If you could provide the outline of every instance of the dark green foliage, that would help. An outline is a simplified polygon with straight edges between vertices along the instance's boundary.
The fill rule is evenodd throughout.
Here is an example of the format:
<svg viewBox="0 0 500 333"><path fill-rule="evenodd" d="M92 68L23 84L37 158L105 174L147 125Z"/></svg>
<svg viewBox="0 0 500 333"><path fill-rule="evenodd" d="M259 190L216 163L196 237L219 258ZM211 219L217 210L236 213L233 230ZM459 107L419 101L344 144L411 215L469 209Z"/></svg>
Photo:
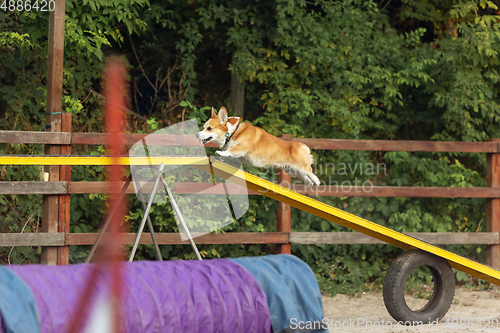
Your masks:
<svg viewBox="0 0 500 333"><path fill-rule="evenodd" d="M289 0L257 1L172 1L67 1L63 93L63 110L73 114L73 131L102 132L101 78L104 59L120 55L130 66L130 132L150 132L189 118L198 118L200 125L209 115L209 106L229 108L230 74L236 73L245 87L245 118L273 134L289 133L296 137L367 139L479 141L499 136L499 21L497 3L489 1L388 0L300 1ZM468 187L485 185L485 155L435 153L320 151L313 152L317 174L324 183L333 185L446 186ZM44 130L45 118L48 14L37 12L0 12L0 129ZM485 230L485 199L465 199L322 197L322 201L396 230L406 232L473 232ZM379 289L390 262L402 251L389 245L314 246L292 245L292 251L311 265L324 291L331 293ZM36 231L41 198L37 196L0 196L0 229L5 232ZM106 208L105 195L73 195L71 202L71 232L93 232L98 231ZM249 212L237 222L226 227L221 231L275 231L275 201L262 197L251 197ZM273 245L214 245L199 247L206 258L260 255L274 251ZM292 210L293 231L348 231L341 227L298 210ZM150 214L158 232L177 232L170 205L156 205ZM0 180L38 180L40 167L1 167ZM103 167L72 167L72 181L105 180ZM42 154L42 147L23 144L0 145L3 154ZM449 246L452 251L477 260L484 260L484 246ZM163 256L170 258L195 258L188 246L162 246ZM17 248L10 254L15 263L36 261L37 249ZM135 197L130 199L128 219L134 232L142 215L142 207ZM106 154L104 147L74 146L73 154ZM89 247L71 247L71 262L82 262ZM138 259L154 259L153 246L139 246ZM457 271L457 282L478 283ZM252 173L272 179L274 175L249 167ZM425 274L415 274L415 281L426 282ZM3 249L2 256L7 257L9 249Z"/></svg>

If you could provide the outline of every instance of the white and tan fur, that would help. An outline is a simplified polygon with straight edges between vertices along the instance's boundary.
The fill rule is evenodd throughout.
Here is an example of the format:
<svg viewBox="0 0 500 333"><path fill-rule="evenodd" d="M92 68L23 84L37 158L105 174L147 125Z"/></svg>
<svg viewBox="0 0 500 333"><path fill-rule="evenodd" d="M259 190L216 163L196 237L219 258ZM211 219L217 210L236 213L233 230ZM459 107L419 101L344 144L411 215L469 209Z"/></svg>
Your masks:
<svg viewBox="0 0 500 333"><path fill-rule="evenodd" d="M246 122L242 122L240 117L228 117L227 111L225 107L221 107L218 116L213 108L211 117L204 125L204 129L195 135L203 145L213 141L223 151L216 151L217 156L232 157L240 159L245 164L265 168L273 167L282 168L292 176L301 178L307 184L321 184L318 178L313 172L311 166L313 159L310 153L310 149L304 144L294 141L286 141L269 134L262 129ZM230 141L226 144L226 137L230 137Z"/></svg>

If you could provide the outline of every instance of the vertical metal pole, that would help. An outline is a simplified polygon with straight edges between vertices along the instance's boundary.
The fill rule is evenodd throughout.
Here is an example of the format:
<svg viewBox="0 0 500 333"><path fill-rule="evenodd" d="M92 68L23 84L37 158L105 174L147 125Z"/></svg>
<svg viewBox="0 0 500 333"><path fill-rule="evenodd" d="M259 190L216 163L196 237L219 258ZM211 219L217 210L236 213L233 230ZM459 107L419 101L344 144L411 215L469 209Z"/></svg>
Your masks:
<svg viewBox="0 0 500 333"><path fill-rule="evenodd" d="M155 248L157 260L162 261L162 257L153 227L149 214L149 209L147 213L147 218L148 228L149 228L153 243ZM138 195L142 205L144 212L146 212L146 210L145 199L140 187L140 184L136 181L135 183L138 190ZM142 141L145 152L148 157L149 157L149 153L145 139L146 138L142 138ZM149 164L151 168L153 168L153 164L152 166L150 159ZM153 196L157 194L152 192L151 195Z"/></svg>
<svg viewBox="0 0 500 333"><path fill-rule="evenodd" d="M146 221L149 216L149 211L150 209L155 196L160 179L160 178L163 179L162 174L163 176L163 171L165 164L161 163L154 183L150 198L149 198L147 206L143 217L141 221L137 235L128 261L132 262L136 252Z"/></svg>
<svg viewBox="0 0 500 333"><path fill-rule="evenodd" d="M149 214L149 209L147 213L146 212L146 208L145 199L141 189L138 181L135 181L136 187L138 189L137 193L142 205L144 211L147 216L147 221L148 225L155 249L157 260L162 261L162 256L160 250L153 227ZM156 195L152 191L151 196L152 196Z"/></svg>
<svg viewBox="0 0 500 333"><path fill-rule="evenodd" d="M198 259L198 260L202 260L201 256L198 250L191 234L187 225L184 220L182 215L178 207L175 199L167 183L162 176L161 179L163 183L171 202L171 204L180 221L182 226L185 231L189 241Z"/></svg>
<svg viewBox="0 0 500 333"><path fill-rule="evenodd" d="M96 241L92 247L86 260L85 263L90 263L91 260L104 234L105 234L108 227L114 215L119 207L119 205L116 205L110 213L107 218L100 232ZM118 200L120 202L122 201L127 189L131 182L132 176L130 175L125 183L124 187L123 187Z"/></svg>

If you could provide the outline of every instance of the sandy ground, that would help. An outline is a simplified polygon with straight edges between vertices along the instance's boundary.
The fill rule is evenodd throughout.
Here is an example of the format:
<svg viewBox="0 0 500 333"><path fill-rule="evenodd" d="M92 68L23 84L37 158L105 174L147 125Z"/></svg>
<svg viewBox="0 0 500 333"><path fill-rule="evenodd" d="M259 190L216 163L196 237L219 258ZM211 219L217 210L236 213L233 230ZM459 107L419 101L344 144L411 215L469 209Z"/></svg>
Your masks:
<svg viewBox="0 0 500 333"><path fill-rule="evenodd" d="M399 325L392 318L385 308L383 300L382 293L371 292L365 293L359 297L353 297L339 294L334 297L323 296L323 300L325 316L329 323L329 332L500 332L500 291L475 291L457 287L453 304L444 318L438 323L431 325L427 324L410 327ZM411 309L417 309L426 304L427 300L417 299L411 296L406 296L407 303Z"/></svg>

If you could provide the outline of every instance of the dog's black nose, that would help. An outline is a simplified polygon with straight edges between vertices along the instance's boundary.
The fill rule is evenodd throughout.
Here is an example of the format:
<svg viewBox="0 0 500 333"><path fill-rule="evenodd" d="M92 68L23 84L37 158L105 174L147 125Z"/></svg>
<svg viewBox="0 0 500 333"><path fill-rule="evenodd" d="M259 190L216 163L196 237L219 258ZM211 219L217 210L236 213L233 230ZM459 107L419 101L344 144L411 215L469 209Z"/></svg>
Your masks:
<svg viewBox="0 0 500 333"><path fill-rule="evenodd" d="M195 135L197 139L201 139L199 137L199 133L195 133L197 134Z"/></svg>

